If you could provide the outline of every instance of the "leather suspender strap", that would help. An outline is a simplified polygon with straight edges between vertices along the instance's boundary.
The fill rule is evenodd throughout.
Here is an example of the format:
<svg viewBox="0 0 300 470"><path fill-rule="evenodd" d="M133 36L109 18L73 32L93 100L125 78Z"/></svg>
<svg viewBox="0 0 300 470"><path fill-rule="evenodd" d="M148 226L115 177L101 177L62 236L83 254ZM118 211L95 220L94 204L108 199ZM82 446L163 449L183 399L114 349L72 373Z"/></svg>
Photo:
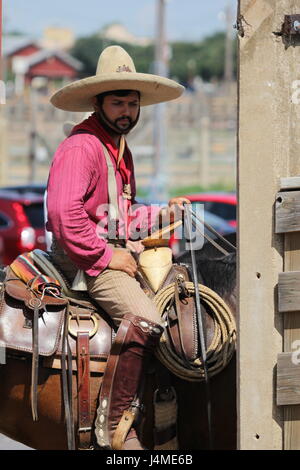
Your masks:
<svg viewBox="0 0 300 470"><path fill-rule="evenodd" d="M90 449L91 443L91 423L90 400L90 366L89 343L90 339L88 331L77 331L77 363L78 385L78 394L77 398L78 402L78 423L79 445L79 449L83 449L87 450Z"/></svg>
<svg viewBox="0 0 300 470"><path fill-rule="evenodd" d="M105 157L108 170L108 195L110 207L109 212L109 218L112 220L118 220L119 218L118 194L116 180L114 165L113 166L112 160L109 154L108 150L99 138L100 144L102 148ZM119 154L117 164L118 166L123 156L125 148L125 139L124 135L121 136ZM78 129L74 134L81 134L86 133L94 135L93 133L82 129Z"/></svg>
<svg viewBox="0 0 300 470"><path fill-rule="evenodd" d="M110 203L109 210L109 218L112 220L118 220L119 218L118 196L116 180L115 171L111 158L107 149L104 144L100 141L103 150L107 165L108 171L108 189L109 205Z"/></svg>
<svg viewBox="0 0 300 470"><path fill-rule="evenodd" d="M117 165L119 168L119 165L124 155L126 140L125 141L125 137L122 133L120 140L119 149L118 159L117 161Z"/></svg>

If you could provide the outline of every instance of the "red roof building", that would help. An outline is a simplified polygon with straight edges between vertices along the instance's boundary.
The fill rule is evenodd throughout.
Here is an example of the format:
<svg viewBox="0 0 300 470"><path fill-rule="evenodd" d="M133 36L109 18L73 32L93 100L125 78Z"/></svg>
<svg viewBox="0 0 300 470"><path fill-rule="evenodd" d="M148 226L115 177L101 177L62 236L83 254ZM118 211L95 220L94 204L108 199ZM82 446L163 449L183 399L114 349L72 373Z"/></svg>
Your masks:
<svg viewBox="0 0 300 470"><path fill-rule="evenodd" d="M69 79L71 80L77 77L80 70L81 70L82 66L81 62L74 58L68 53L61 51L55 51L43 50L28 57L26 61L27 71L26 69L25 78L26 82L30 81L35 77L44 77L50 79Z"/></svg>
<svg viewBox="0 0 300 470"><path fill-rule="evenodd" d="M77 77L82 67L82 63L63 50L55 50L43 49L37 42L30 40L24 40L20 39L8 45L4 52L6 59L6 63L7 69L20 77L21 76L23 82L29 84L34 77L43 77L49 80L72 80Z"/></svg>
<svg viewBox="0 0 300 470"><path fill-rule="evenodd" d="M41 49L34 41L28 40L22 40L13 41L13 42L6 47L4 47L4 54L6 58L6 66L8 70L12 70L12 65L14 57L18 56L19 57L25 57L30 56L40 51Z"/></svg>

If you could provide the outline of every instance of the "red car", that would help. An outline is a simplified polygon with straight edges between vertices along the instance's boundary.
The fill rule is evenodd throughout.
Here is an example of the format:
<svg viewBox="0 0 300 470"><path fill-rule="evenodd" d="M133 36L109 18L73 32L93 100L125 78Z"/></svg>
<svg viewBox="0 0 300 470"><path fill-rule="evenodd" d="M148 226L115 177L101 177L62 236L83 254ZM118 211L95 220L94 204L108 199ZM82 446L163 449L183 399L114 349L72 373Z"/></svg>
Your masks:
<svg viewBox="0 0 300 470"><path fill-rule="evenodd" d="M21 195L16 192L4 190L0 190L0 236L3 245L2 250L2 262L5 266L9 264L20 254L38 248L46 251L43 204L43 196L35 194L27 194Z"/></svg>
<svg viewBox="0 0 300 470"><path fill-rule="evenodd" d="M236 214L237 198L235 193L212 192L210 193L200 193L186 196L190 201L195 203L199 202L204 204L204 210L212 213L222 218L228 222L231 226L236 227L237 223L236 218Z"/></svg>

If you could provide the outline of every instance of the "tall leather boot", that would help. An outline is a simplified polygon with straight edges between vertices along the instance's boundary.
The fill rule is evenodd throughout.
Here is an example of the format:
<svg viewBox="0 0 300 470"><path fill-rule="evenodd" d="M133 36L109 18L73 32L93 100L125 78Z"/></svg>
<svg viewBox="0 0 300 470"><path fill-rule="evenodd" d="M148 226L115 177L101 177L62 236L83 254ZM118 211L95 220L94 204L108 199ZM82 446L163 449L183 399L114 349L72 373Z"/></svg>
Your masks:
<svg viewBox="0 0 300 470"><path fill-rule="evenodd" d="M137 410L134 400L138 393L140 384L146 369L148 361L159 342L163 330L162 326L142 317L126 314L123 318L116 335L107 364L102 383L100 392L95 431L98 443L101 448L119 450L144 450L137 437L136 431L132 426Z"/></svg>

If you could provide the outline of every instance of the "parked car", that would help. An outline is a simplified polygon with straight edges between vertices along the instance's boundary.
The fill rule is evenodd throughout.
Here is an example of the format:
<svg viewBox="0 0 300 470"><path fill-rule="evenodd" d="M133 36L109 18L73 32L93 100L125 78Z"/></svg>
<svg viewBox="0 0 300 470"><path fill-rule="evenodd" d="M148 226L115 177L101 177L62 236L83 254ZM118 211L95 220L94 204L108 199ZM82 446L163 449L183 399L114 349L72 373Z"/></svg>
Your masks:
<svg viewBox="0 0 300 470"><path fill-rule="evenodd" d="M235 193L215 192L210 192L206 193L201 193L189 195L185 196L193 203L204 203L205 214L207 211L216 215L226 220L231 226L236 227L237 223L236 218L237 218L236 211L237 202L237 198Z"/></svg>
<svg viewBox="0 0 300 470"><path fill-rule="evenodd" d="M38 194L43 195L45 192L46 188L46 184L31 184L25 185L26 184L22 185L10 186L2 187L1 186L0 191L12 191L16 192L21 195L24 195L29 193L32 194Z"/></svg>
<svg viewBox="0 0 300 470"><path fill-rule="evenodd" d="M5 265L9 264L20 254L38 248L44 250L46 249L45 238L43 200L43 195L28 193L21 195L16 191L4 189L0 189L0 236L3 242L3 252L2 261Z"/></svg>
<svg viewBox="0 0 300 470"><path fill-rule="evenodd" d="M0 267L4 265L3 254L4 256L4 244L3 239L0 235Z"/></svg>
<svg viewBox="0 0 300 470"><path fill-rule="evenodd" d="M38 194L44 196L44 220L47 221L47 213L46 202L47 192L46 194L47 185L40 183L38 184L34 184L11 186L4 187L0 188L0 190L9 191L14 191L21 195L26 195ZM45 227L45 242L46 250L50 250L52 243L52 233L47 231Z"/></svg>

